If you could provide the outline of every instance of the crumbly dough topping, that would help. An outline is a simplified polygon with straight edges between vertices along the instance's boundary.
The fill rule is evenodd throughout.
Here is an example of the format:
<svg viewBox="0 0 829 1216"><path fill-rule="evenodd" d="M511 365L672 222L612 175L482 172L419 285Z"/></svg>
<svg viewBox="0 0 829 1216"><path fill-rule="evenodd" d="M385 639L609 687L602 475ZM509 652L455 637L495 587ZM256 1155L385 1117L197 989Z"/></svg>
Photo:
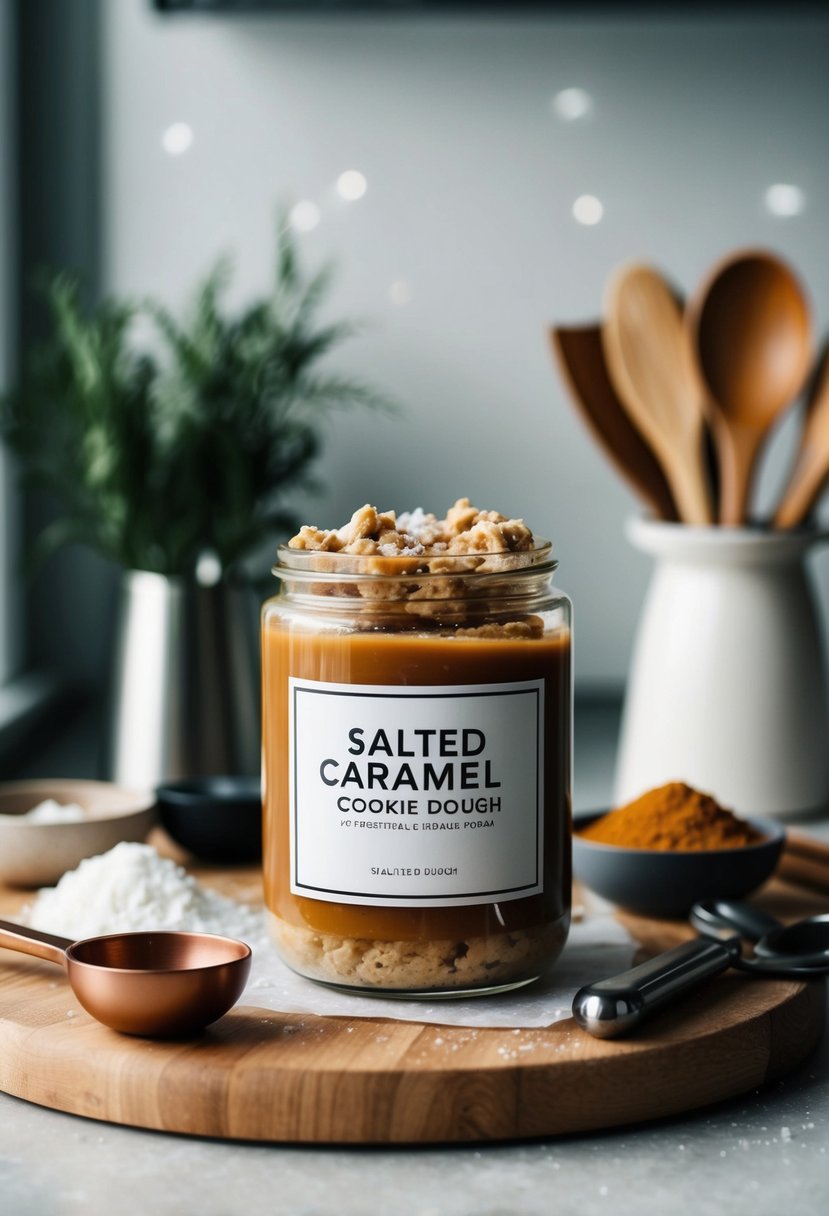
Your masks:
<svg viewBox="0 0 829 1216"><path fill-rule="evenodd" d="M521 519L511 519L494 510L481 510L473 506L467 498L460 498L447 512L445 520L419 509L398 515L393 511L379 512L376 507L366 504L354 513L348 523L337 529L327 530L305 525L289 543L289 548L365 556L400 557L461 556L471 554L524 552L533 548L533 533Z"/></svg>
<svg viewBox="0 0 829 1216"><path fill-rule="evenodd" d="M295 565L322 577L312 588L314 595L353 600L353 612L375 618L387 610L395 615L387 620L390 628L405 628L404 617L452 630L453 636L504 637L505 625L515 637L539 637L545 632L541 617L521 613L506 621L499 601L511 590L506 582L481 591L478 575L517 576L550 553L549 542L539 541L522 519L510 518L494 510L480 510L462 497L448 510L444 519L419 509L398 514L365 504L341 527L329 530L306 525L287 544Z"/></svg>

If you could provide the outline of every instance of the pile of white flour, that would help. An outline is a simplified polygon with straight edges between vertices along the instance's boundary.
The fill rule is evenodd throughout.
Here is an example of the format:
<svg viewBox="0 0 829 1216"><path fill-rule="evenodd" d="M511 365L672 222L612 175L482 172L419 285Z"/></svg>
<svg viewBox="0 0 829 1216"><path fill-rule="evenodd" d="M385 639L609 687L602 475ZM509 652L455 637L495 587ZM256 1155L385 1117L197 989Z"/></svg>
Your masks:
<svg viewBox="0 0 829 1216"><path fill-rule="evenodd" d="M14 822L21 822L47 824L78 822L84 821L87 817L83 809L78 804L59 804L56 800L46 799L23 814L15 815L0 814L0 820Z"/></svg>
<svg viewBox="0 0 829 1216"><path fill-rule="evenodd" d="M65 873L55 887L42 889L27 912L27 921L32 927L76 940L115 932L181 930L212 933L248 940L261 934L260 912L204 888L181 867L146 844L122 842L106 853L83 860L75 871Z"/></svg>

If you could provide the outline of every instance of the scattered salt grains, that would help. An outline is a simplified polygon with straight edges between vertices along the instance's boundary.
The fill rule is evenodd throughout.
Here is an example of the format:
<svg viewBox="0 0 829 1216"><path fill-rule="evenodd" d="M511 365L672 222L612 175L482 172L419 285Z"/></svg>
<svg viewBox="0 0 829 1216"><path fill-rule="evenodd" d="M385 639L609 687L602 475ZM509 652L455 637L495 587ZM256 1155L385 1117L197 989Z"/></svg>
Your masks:
<svg viewBox="0 0 829 1216"><path fill-rule="evenodd" d="M421 541L425 538L429 540L430 535L435 529L437 520L434 515L426 513L419 507L410 512L402 512L397 518L397 526L400 532L405 533L416 541Z"/></svg>

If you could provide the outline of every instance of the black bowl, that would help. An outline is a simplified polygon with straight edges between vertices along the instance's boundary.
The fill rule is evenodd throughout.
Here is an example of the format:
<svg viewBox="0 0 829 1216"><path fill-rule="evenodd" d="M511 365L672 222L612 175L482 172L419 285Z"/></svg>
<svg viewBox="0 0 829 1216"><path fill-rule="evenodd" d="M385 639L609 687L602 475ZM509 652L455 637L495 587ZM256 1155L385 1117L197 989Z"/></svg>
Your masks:
<svg viewBox="0 0 829 1216"><path fill-rule="evenodd" d="M745 820L763 837L757 843L739 847L713 850L677 851L647 850L604 844L581 838L577 831L605 813L592 811L575 816L573 844L573 871L584 886L623 908L647 916L671 918L686 917L695 902L710 899L741 898L757 888L772 874L780 855L786 833L779 823L754 818Z"/></svg>
<svg viewBox="0 0 829 1216"><path fill-rule="evenodd" d="M158 787L156 793L161 824L174 840L200 860L228 865L252 863L262 858L262 828L261 785L259 777L225 776L211 776L168 782Z"/></svg>

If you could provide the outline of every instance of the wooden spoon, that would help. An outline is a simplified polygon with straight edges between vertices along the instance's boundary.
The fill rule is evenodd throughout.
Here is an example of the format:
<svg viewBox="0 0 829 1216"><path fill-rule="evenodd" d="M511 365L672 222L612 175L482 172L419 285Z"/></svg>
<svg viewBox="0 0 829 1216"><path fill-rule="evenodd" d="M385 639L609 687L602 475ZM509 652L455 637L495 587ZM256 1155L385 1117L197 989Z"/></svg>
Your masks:
<svg viewBox="0 0 829 1216"><path fill-rule="evenodd" d="M776 528L791 528L801 523L812 507L829 476L829 343L827 343L808 397L804 427L794 468L774 519Z"/></svg>
<svg viewBox="0 0 829 1216"><path fill-rule="evenodd" d="M611 382L603 354L601 330L598 324L578 327L551 327L549 332L552 348L561 374L571 396L592 434L618 471L649 506L658 519L674 521L679 517L663 470L651 449L631 421Z"/></svg>
<svg viewBox="0 0 829 1216"><path fill-rule="evenodd" d="M810 324L807 300L795 276L785 264L769 253L751 250L734 255L717 265L699 290L689 310L688 325L708 392L707 409L717 448L720 471L720 523L740 526L745 520L753 470L763 441L772 425L799 392L808 373L811 357Z"/></svg>
<svg viewBox="0 0 829 1216"><path fill-rule="evenodd" d="M611 377L624 407L657 456L663 468L682 521L696 525L710 524L712 516L703 455L705 424L701 390L680 305L663 277L648 266L633 264L621 268L611 278L607 291L606 319L602 332L603 347Z"/></svg>

